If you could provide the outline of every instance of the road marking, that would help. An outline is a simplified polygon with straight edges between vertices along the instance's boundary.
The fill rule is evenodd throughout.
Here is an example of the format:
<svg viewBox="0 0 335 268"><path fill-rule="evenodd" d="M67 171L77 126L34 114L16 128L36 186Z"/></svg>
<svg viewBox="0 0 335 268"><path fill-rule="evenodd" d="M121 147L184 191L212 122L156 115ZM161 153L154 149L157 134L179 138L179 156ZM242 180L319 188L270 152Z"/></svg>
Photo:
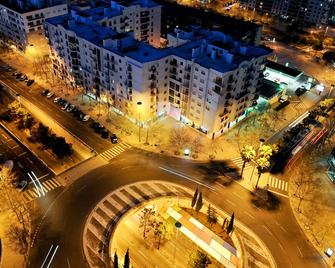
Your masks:
<svg viewBox="0 0 335 268"><path fill-rule="evenodd" d="M248 212L246 211L244 211L244 213L253 219L255 219L255 217Z"/></svg>
<svg viewBox="0 0 335 268"><path fill-rule="evenodd" d="M20 157L26 154L28 152L24 152L18 155Z"/></svg>
<svg viewBox="0 0 335 268"><path fill-rule="evenodd" d="M285 232L287 233L287 230L283 227L281 225L278 221L275 221L278 226Z"/></svg>
<svg viewBox="0 0 335 268"><path fill-rule="evenodd" d="M50 261L46 268L49 268L52 262L57 251L59 246L57 245L54 251L52 256L51 257Z"/></svg>
<svg viewBox="0 0 335 268"><path fill-rule="evenodd" d="M240 199L243 199L241 196L234 192L232 192L234 195Z"/></svg>
<svg viewBox="0 0 335 268"><path fill-rule="evenodd" d="M120 169L124 170L125 169L132 168L134 166L125 166L127 167L123 167Z"/></svg>
<svg viewBox="0 0 335 268"><path fill-rule="evenodd" d="M265 225L262 226L267 230L267 232L272 235L273 235L270 229Z"/></svg>
<svg viewBox="0 0 335 268"><path fill-rule="evenodd" d="M197 179L193 177L189 177L171 169L166 168L162 167L159 167L159 169L161 169L165 171L181 177L194 182L198 184L206 187L214 191L216 190L214 188L203 183L198 181Z"/></svg>
<svg viewBox="0 0 335 268"><path fill-rule="evenodd" d="M7 140L8 139L7 136L6 137L3 133L2 136Z"/></svg>
<svg viewBox="0 0 335 268"><path fill-rule="evenodd" d="M144 257L144 258L148 260L147 256L144 255L146 254L143 254L141 250L137 251L140 252L138 253Z"/></svg>
<svg viewBox="0 0 335 268"><path fill-rule="evenodd" d="M228 199L226 199L227 202L233 206L236 206L233 202Z"/></svg>
<svg viewBox="0 0 335 268"><path fill-rule="evenodd" d="M297 244L297 248L302 258L304 257L301 250L299 246Z"/></svg>
<svg viewBox="0 0 335 268"><path fill-rule="evenodd" d="M14 149L20 146L18 145L14 145L16 146L11 147L11 149Z"/></svg>
<svg viewBox="0 0 335 268"><path fill-rule="evenodd" d="M53 247L53 244L52 244L43 262L41 266L41 268L43 267Z"/></svg>

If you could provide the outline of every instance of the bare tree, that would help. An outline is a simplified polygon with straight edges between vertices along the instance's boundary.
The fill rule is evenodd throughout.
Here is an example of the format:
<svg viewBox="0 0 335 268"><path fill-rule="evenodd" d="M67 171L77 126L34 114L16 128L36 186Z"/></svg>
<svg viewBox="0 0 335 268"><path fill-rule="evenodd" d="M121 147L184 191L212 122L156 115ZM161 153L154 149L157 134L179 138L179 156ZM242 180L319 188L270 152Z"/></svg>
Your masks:
<svg viewBox="0 0 335 268"><path fill-rule="evenodd" d="M177 128L173 129L170 133L170 143L175 149L175 153L179 153L181 149L185 148L184 147L189 145L191 138L189 133L185 127L180 127L182 128Z"/></svg>
<svg viewBox="0 0 335 268"><path fill-rule="evenodd" d="M30 213L29 209L25 203L23 198L17 190L13 188L13 183L16 179L14 173L12 173L10 169L4 165L0 171L0 184L1 206L1 210L4 211L6 210L14 215L17 223L12 223L7 233L7 237L8 237L12 245L15 250L19 251L19 253L24 255L26 260L28 256L29 243L30 235Z"/></svg>
<svg viewBox="0 0 335 268"><path fill-rule="evenodd" d="M139 217L140 223L139 227L142 228L143 228L143 238L146 238L146 234L150 231L150 228L154 226L155 218L154 218L156 215L156 211L153 209L155 208L144 208L141 212Z"/></svg>

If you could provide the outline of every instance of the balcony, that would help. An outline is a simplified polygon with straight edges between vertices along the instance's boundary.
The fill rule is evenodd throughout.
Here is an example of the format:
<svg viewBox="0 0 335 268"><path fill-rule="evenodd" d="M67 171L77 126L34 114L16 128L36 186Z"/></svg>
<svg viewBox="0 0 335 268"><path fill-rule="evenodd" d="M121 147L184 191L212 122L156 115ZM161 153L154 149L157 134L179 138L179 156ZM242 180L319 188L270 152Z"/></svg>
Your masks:
<svg viewBox="0 0 335 268"><path fill-rule="evenodd" d="M156 75L152 74L149 76L149 80L156 80L157 76L156 78Z"/></svg>
<svg viewBox="0 0 335 268"><path fill-rule="evenodd" d="M250 93L248 90L246 90L242 92L235 97L235 100L238 100L242 98Z"/></svg>
<svg viewBox="0 0 335 268"><path fill-rule="evenodd" d="M178 65L176 60L171 60L170 63L170 65L175 66L177 66Z"/></svg>
<svg viewBox="0 0 335 268"><path fill-rule="evenodd" d="M222 78L218 77L217 76L214 80L214 83L220 86L222 86L223 81Z"/></svg>
<svg viewBox="0 0 335 268"><path fill-rule="evenodd" d="M231 111L225 108L223 112L218 115L221 117L223 117L231 112Z"/></svg>
<svg viewBox="0 0 335 268"><path fill-rule="evenodd" d="M156 83L152 82L151 82L149 86L150 89L155 89L156 87Z"/></svg>
<svg viewBox="0 0 335 268"><path fill-rule="evenodd" d="M190 84L188 81L184 81L183 86L184 87L189 88Z"/></svg>
<svg viewBox="0 0 335 268"><path fill-rule="evenodd" d="M189 74L185 74L184 77L184 79L190 80L190 75Z"/></svg>

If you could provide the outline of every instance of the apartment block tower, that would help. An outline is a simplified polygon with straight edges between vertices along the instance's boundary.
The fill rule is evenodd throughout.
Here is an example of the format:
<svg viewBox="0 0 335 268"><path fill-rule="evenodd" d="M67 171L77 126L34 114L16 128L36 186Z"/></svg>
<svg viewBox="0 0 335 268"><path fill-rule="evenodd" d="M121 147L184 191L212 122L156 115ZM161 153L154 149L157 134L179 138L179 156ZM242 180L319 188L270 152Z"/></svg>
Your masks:
<svg viewBox="0 0 335 268"><path fill-rule="evenodd" d="M68 12L68 8L67 4L63 4L62 1L51 0L47 1L41 1L33 0L29 1L15 0L3 0L0 4L0 37L2 41L9 45L13 45L18 49L24 51L28 45L28 35L31 33L43 31L43 23L45 19L65 14Z"/></svg>
<svg viewBox="0 0 335 268"><path fill-rule="evenodd" d="M267 13L278 16L284 18L289 19L294 22L304 23L317 25L326 24L331 16L334 14L334 0L241 0L240 2L244 5L263 13Z"/></svg>
<svg viewBox="0 0 335 268"><path fill-rule="evenodd" d="M177 29L168 36L169 48L155 48L155 29L148 31L154 35L136 35L136 18L141 18L141 13L128 15L128 24L121 28L118 22L114 23L114 16L125 16L118 7L119 2L113 1L108 9L100 7L83 10L75 9L69 14L49 19L45 21L46 35L50 44L54 69L57 74L74 85L82 87L89 96L110 104L115 111L143 124L148 124L161 115L166 114L193 126L213 137L217 137L244 117L256 94L260 76L265 66L266 57L272 52L268 49L242 43L219 31L209 31L198 28ZM160 19L151 14L158 10L152 1L127 1L128 5L122 12L137 9L131 4L147 7L153 23L150 27L159 27Z"/></svg>

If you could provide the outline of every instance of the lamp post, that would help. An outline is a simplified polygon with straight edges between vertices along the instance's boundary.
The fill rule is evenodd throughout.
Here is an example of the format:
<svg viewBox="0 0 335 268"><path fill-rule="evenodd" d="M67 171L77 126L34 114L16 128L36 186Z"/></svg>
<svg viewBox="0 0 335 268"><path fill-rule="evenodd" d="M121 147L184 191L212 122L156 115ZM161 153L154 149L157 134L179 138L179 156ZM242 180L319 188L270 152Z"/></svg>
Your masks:
<svg viewBox="0 0 335 268"><path fill-rule="evenodd" d="M140 111L140 107L142 104L142 102L140 101L138 102L137 103L138 110L139 114L138 117L139 117L138 121L139 129L139 142L141 142L141 120L140 116L141 112Z"/></svg>
<svg viewBox="0 0 335 268"><path fill-rule="evenodd" d="M260 144L258 148L256 157L258 157L259 153L259 151L261 147L265 141L265 139L261 138L259 140ZM250 183L253 177L254 172L256 167L256 165L254 165L250 179Z"/></svg>
<svg viewBox="0 0 335 268"><path fill-rule="evenodd" d="M330 90L328 94L328 98L330 98L332 94L332 92L334 89L335 85L333 84L332 83Z"/></svg>
<svg viewBox="0 0 335 268"><path fill-rule="evenodd" d="M175 224L176 230L177 228L176 235L175 249L174 252L174 261L175 267L177 266L176 263L175 259L176 257L176 249L178 236L179 230L180 229L182 225L181 223L177 221Z"/></svg>

